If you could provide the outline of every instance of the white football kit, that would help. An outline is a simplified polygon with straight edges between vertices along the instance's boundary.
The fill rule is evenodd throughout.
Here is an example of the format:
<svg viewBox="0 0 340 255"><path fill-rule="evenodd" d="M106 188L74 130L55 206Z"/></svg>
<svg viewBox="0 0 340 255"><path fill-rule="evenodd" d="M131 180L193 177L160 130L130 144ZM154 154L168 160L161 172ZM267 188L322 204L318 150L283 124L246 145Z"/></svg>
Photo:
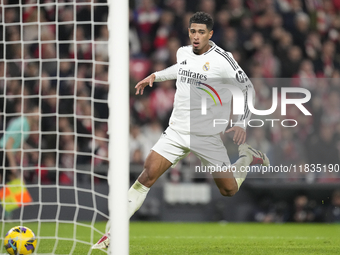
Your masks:
<svg viewBox="0 0 340 255"><path fill-rule="evenodd" d="M245 129L251 115L247 105L249 91L252 90L253 97L255 96L253 85L234 59L231 53L225 51L209 40L210 48L207 52L197 56L192 50L192 46L185 46L178 49L177 54L177 64L174 65L164 70L154 73L156 77L155 82L176 79L176 91L173 110L169 122L169 126L152 149L167 159L174 165L191 151L200 159L205 166L214 165L222 166L223 164L230 165L230 161L225 147L220 137L220 133L225 131L228 126L231 108L232 95L227 86L235 86L241 90L245 98L244 114L238 116L238 120L235 125ZM213 124L216 119L223 120L224 124Z"/></svg>

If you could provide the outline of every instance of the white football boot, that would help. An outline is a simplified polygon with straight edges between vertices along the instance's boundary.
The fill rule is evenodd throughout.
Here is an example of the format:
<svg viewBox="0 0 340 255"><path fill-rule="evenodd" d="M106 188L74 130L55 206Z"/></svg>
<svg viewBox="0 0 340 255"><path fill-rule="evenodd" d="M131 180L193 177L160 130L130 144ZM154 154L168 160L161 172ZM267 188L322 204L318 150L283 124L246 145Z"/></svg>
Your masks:
<svg viewBox="0 0 340 255"><path fill-rule="evenodd" d="M249 145L246 143L242 144L241 144L238 149L239 151L239 157L248 157L250 161L250 164L248 165L254 165L259 164L263 166L269 166L270 164L270 162L268 158L265 153L262 152L253 148Z"/></svg>
<svg viewBox="0 0 340 255"><path fill-rule="evenodd" d="M97 243L92 246L92 249L104 249L109 247L110 241L110 233L107 233L101 237Z"/></svg>

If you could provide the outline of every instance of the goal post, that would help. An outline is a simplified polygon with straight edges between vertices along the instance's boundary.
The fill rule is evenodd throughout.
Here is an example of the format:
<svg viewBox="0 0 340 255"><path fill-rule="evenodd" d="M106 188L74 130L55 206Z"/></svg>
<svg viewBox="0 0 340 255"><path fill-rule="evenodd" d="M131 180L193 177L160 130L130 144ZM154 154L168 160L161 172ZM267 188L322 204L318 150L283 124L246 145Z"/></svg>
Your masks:
<svg viewBox="0 0 340 255"><path fill-rule="evenodd" d="M110 165L109 174L110 194L109 192L110 226L111 243L110 248L111 254L129 255L129 231L128 204L127 193L129 181L129 58L128 47L129 43L128 34L128 1L120 1L110 0L109 3L110 8L108 21L109 33L109 54L110 58L109 81L110 85L109 104L110 111L109 126L109 134L110 138L109 149Z"/></svg>
<svg viewBox="0 0 340 255"><path fill-rule="evenodd" d="M3 156L0 160L5 174L0 183L1 242L3 242L7 231L16 225L23 225L32 229L38 238L36 254L128 254L129 222L127 211L127 195L129 176L128 140L129 136L129 108L128 1L100 0L59 1L55 0L4 0L0 6L0 113L1 138L11 137L12 124L23 118L23 123L15 126L21 136L16 141L18 145L6 150L0 146ZM111 228L112 248L105 250L91 250L92 245L105 233L109 220ZM15 156L16 166L5 165L8 150ZM12 170L18 170L13 178L7 179ZM5 248L1 245L0 254L5 254ZM33 109L38 106L38 113Z"/></svg>

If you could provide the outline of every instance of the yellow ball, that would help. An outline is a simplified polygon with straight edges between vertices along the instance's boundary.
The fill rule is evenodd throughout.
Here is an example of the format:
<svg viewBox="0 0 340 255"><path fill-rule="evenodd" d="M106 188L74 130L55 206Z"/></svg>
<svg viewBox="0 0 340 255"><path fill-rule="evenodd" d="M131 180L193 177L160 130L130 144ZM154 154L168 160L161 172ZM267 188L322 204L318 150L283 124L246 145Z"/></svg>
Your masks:
<svg viewBox="0 0 340 255"><path fill-rule="evenodd" d="M4 241L4 246L7 252L11 255L21 255L32 254L34 251L36 247L37 241L35 235L32 230L26 227L22 226L16 226L9 230L6 235Z"/></svg>

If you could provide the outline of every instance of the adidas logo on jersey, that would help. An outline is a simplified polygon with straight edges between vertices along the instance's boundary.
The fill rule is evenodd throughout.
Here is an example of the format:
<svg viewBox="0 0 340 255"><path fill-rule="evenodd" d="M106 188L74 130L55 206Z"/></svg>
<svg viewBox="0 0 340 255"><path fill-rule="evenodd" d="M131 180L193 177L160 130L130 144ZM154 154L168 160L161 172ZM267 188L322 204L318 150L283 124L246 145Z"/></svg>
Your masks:
<svg viewBox="0 0 340 255"><path fill-rule="evenodd" d="M179 64L183 65L186 65L187 64L187 60L185 60Z"/></svg>

